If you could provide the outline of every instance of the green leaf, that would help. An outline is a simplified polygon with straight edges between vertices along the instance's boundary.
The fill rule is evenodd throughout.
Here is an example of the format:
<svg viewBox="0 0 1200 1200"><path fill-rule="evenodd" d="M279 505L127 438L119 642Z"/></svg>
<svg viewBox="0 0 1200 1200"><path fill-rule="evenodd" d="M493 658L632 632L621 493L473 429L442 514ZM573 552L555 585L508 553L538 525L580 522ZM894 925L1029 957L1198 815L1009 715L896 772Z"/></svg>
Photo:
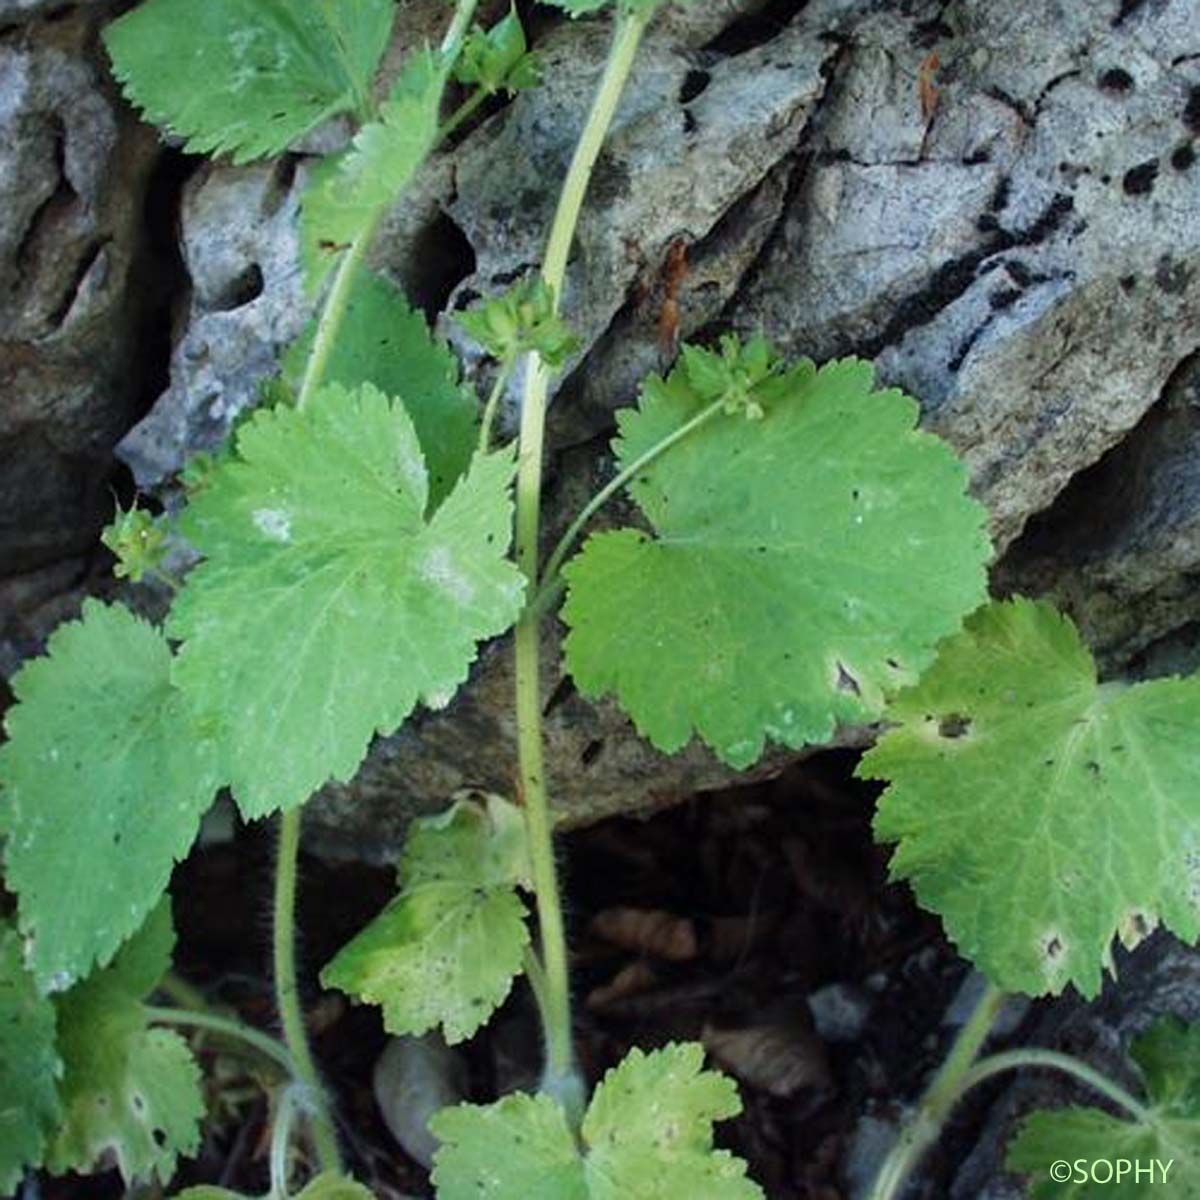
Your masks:
<svg viewBox="0 0 1200 1200"><path fill-rule="evenodd" d="M1007 1153L1006 1168L1032 1176L1031 1200L1101 1200L1110 1196L1128 1200L1196 1200L1200 1195L1200 1026L1188 1027L1168 1017L1134 1042L1130 1053L1141 1069L1148 1097L1147 1120L1121 1120L1100 1109L1075 1107L1054 1111L1037 1111L1027 1117ZM1051 1166L1058 1163L1064 1180L1052 1179ZM1093 1164L1097 1164L1098 1178L1093 1178Z"/></svg>
<svg viewBox="0 0 1200 1200"><path fill-rule="evenodd" d="M202 816L219 785L212 729L196 719L170 681L171 653L163 635L125 609L88 599L81 620L60 625L49 639L47 656L27 662L12 683L19 703L7 714L8 743L0 748L0 832L6 833L6 885L18 894L20 928L29 941L28 962L42 991L60 990L110 959L122 942L139 928L164 891L174 863L189 851ZM64 903L64 886L69 881L70 903Z"/></svg>
<svg viewBox="0 0 1200 1200"><path fill-rule="evenodd" d="M522 966L523 953L529 941L525 906L513 890L516 885L531 887L523 818L515 806L493 795L484 805L473 799L458 800L445 814L412 822L400 870L403 890L396 900L339 952L321 974L323 984L383 1006L384 1025L392 1034L420 1034L441 1023L447 1043L468 1039L504 1000Z"/></svg>
<svg viewBox="0 0 1200 1200"><path fill-rule="evenodd" d="M432 1175L439 1200L588 1200L589 1194L581 1161L561 1107L551 1097L513 1093L488 1106L460 1105L441 1110L430 1119L429 1129L440 1142Z"/></svg>
<svg viewBox="0 0 1200 1200"><path fill-rule="evenodd" d="M376 120L364 125L356 134L352 148L315 172L301 202L301 255L310 292L315 293L328 272L351 243L374 226L384 210L394 204L434 146L437 138L439 109L447 74L446 64L426 48L409 58Z"/></svg>
<svg viewBox="0 0 1200 1200"><path fill-rule="evenodd" d="M1097 683L1094 663L1071 622L1048 604L1019 599L981 609L961 634L948 641L919 685L899 695L887 716L896 725L861 762L862 777L890 781L875 822L878 839L898 843L892 862L892 875L910 880L921 904L939 913L961 951L1005 990L1057 993L1073 982L1086 997L1098 992L1115 933L1131 946L1161 922L1190 944L1200 936L1200 759L1195 742L1200 716L1200 678L1158 680L1133 686Z"/></svg>
<svg viewBox="0 0 1200 1200"><path fill-rule="evenodd" d="M300 231L300 257L307 295L315 299L329 273L356 239L376 224L380 211L377 203L356 197L346 186L343 173L350 150L321 160L310 169L307 184L301 198Z"/></svg>
<svg viewBox="0 0 1200 1200"><path fill-rule="evenodd" d="M359 107L367 95L377 63L389 39L394 11L392 0L149 0L106 28L105 40L116 74L130 100L145 112L146 119L185 139L187 150L195 154L230 153L235 164L278 153L330 116ZM164 69L164 54L169 55L169 69Z"/></svg>
<svg viewBox="0 0 1200 1200"><path fill-rule="evenodd" d="M711 406L726 406L636 474L630 490L656 534L630 529L594 535L568 568L566 664L583 692L593 697L613 691L645 737L665 752L677 751L696 733L726 762L741 768L758 759L768 738L792 747L828 739L837 723L877 719L885 691L916 678L937 645L985 595L984 565L989 553L982 508L965 495L966 471L942 441L916 428L917 403L897 390L873 392L871 365L853 359L834 362L817 371L807 359L781 375L753 343L745 348L743 395L730 396L714 374L715 393L698 386L691 373L707 364L691 356L665 382L653 376L645 385L639 408L619 413L618 460L628 468Z"/></svg>
<svg viewBox="0 0 1200 1200"><path fill-rule="evenodd" d="M415 427L429 473L430 506L437 507L466 470L477 442L478 403L470 389L460 382L458 361L443 342L432 337L421 315L409 307L401 292L389 281L371 272L360 271L355 279L341 331L326 366L325 380L352 389L369 382L386 394L401 400ZM283 365L285 381L298 392L315 330L314 321L287 353Z"/></svg>
<svg viewBox="0 0 1200 1200"><path fill-rule="evenodd" d="M372 1191L353 1179L329 1170L317 1176L308 1183L297 1196L297 1200L374 1200Z"/></svg>
<svg viewBox="0 0 1200 1200"><path fill-rule="evenodd" d="M296 1196L296 1200L373 1200L373 1193L367 1188L349 1177L331 1171L320 1174L309 1182ZM203 1185L189 1188L175 1195L174 1200L255 1200L239 1193L215 1186Z"/></svg>
<svg viewBox="0 0 1200 1200"><path fill-rule="evenodd" d="M577 1153L561 1108L548 1096L509 1095L490 1106L461 1105L438 1112L429 1127L441 1143L432 1172L440 1200L692 1200L761 1200L763 1192L745 1176L745 1164L724 1151L712 1150L713 1122L738 1114L741 1108L733 1083L719 1074L703 1070L703 1049L695 1044L670 1045L648 1054L636 1049L606 1075L594 1095L582 1125L583 1157Z"/></svg>
<svg viewBox="0 0 1200 1200"><path fill-rule="evenodd" d="M742 1108L733 1082L719 1073L703 1070L704 1048L690 1044L672 1044L648 1054L635 1047L597 1088L583 1122L582 1133L587 1149L586 1166L590 1200L688 1200L699 1195L708 1200L752 1200L763 1195L757 1185L745 1178L745 1163L725 1152L712 1150L713 1123L739 1114Z"/></svg>
<svg viewBox="0 0 1200 1200"><path fill-rule="evenodd" d="M62 1075L62 1066L56 1047L56 1018L52 1002L39 994L33 978L23 966L20 936L7 921L0 921L0 1195L11 1195L19 1185L25 1168L41 1164L47 1132L56 1126L61 1113L57 1081Z"/></svg>
<svg viewBox="0 0 1200 1200"><path fill-rule="evenodd" d="M236 460L219 467L182 517L181 528L207 560L191 572L173 607L167 629L184 642L174 668L177 682L214 720L222 719L223 772L248 820L300 804L329 779L349 780L375 734L395 731L420 700L433 708L445 705L465 679L479 642L508 629L519 611L524 579L506 557L511 535L511 454L481 455L432 517L426 522L428 480L414 428L403 408L367 384L354 391L330 384L302 411L283 407L260 411L239 431Z"/></svg>
<svg viewBox="0 0 1200 1200"><path fill-rule="evenodd" d="M156 1175L165 1182L173 1174L178 1156L195 1154L200 1142L199 1124L205 1110L198 1069L186 1042L173 1032L148 1026L143 999L156 986L168 968L174 940L168 904L162 904L108 966L75 987L58 1001L59 1044L65 1067L61 1090L65 1118L46 1155L47 1166L56 1173L72 1170L84 1173L104 1167L111 1152L126 1183Z"/></svg>

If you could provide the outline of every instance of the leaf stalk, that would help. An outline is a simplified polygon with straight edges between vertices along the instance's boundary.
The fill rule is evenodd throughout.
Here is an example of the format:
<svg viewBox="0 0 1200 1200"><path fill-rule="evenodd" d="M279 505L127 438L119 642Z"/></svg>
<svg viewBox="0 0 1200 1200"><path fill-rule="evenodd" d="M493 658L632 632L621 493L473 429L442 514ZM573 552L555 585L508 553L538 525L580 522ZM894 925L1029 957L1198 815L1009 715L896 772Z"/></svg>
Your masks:
<svg viewBox="0 0 1200 1200"><path fill-rule="evenodd" d="M723 396L703 409L680 427L651 447L620 472L593 496L563 533L547 561L540 587L532 603L539 615L548 611L563 589L559 576L563 562L583 529L595 514L622 488L641 471L672 447L706 424L724 410L726 402Z"/></svg>
<svg viewBox="0 0 1200 1200"><path fill-rule="evenodd" d="M530 602L519 619L515 634L517 731L520 785L530 850L544 967L539 1003L546 1048L543 1088L570 1104L570 1094L584 1091L574 1063L567 953L561 899L554 857L552 828L544 766L540 673L540 614ZM617 19L612 46L596 96L582 131L561 192L541 271L552 292L555 313L562 295L568 258L591 175L631 70L650 13L621 12ZM518 565L526 577L531 598L537 588L542 470L549 370L535 352L528 359L523 396L516 491L516 553Z"/></svg>
<svg viewBox="0 0 1200 1200"><path fill-rule="evenodd" d="M1034 1067L1056 1070L1070 1076L1089 1087L1126 1112L1138 1122L1149 1126L1156 1123L1154 1113L1110 1078L1079 1059L1057 1051L1037 1048L1019 1048L989 1056L977 1062L963 1078L961 1092L965 1092L997 1074L1016 1069Z"/></svg>
<svg viewBox="0 0 1200 1200"><path fill-rule="evenodd" d="M290 1077L294 1077L296 1072L294 1061L283 1044L242 1021L211 1012L169 1007L146 1006L146 1018L153 1023L200 1029L234 1041L243 1043L278 1065Z"/></svg>
<svg viewBox="0 0 1200 1200"><path fill-rule="evenodd" d="M301 821L299 808L280 814L273 911L273 958L277 1006L295 1081L302 1087L316 1151L322 1171L341 1171L341 1159L329 1105L311 1052L298 995L295 960L295 897ZM348 309L355 279L385 212L382 207L355 238L337 266L334 279L323 304L296 403L298 409L304 409L322 383ZM478 0L456 0L455 12L439 49L447 65L457 57L474 16Z"/></svg>
<svg viewBox="0 0 1200 1200"><path fill-rule="evenodd" d="M501 398L511 378L516 365L516 360L507 360L501 364L485 407L481 422L478 444L478 451L483 454L489 450L492 428Z"/></svg>
<svg viewBox="0 0 1200 1200"><path fill-rule="evenodd" d="M295 957L295 900L301 820L301 808L281 812L275 878L273 917L273 956L276 1003L287 1048L293 1064L293 1077L303 1090L304 1106L308 1113L313 1140L322 1171L341 1171L341 1160L327 1096L320 1080L311 1051L299 997Z"/></svg>
<svg viewBox="0 0 1200 1200"><path fill-rule="evenodd" d="M295 1085L288 1085L280 1094L275 1106L270 1146L270 1200L287 1200L289 1193L288 1183L289 1171L289 1150L292 1128L299 1106Z"/></svg>
<svg viewBox="0 0 1200 1200"><path fill-rule="evenodd" d="M911 1172L939 1135L952 1109L967 1088L964 1082L1008 995L990 983L959 1033L948 1055L884 1163L869 1194L868 1200L897 1200Z"/></svg>

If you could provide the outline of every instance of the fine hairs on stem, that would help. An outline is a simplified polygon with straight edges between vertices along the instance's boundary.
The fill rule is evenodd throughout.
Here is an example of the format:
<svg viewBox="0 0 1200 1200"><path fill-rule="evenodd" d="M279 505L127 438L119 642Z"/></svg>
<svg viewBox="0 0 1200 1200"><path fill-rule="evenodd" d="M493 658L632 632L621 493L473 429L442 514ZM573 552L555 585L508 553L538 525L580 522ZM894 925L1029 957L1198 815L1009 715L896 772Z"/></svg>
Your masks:
<svg viewBox="0 0 1200 1200"><path fill-rule="evenodd" d="M295 901L301 818L298 807L280 814L273 910L273 954L277 1006L287 1048L295 1067L295 1080L303 1087L305 1107L310 1114L313 1139L322 1170L340 1171L341 1159L329 1105L310 1048L298 993L295 958ZM303 411L323 381L331 355L347 313L352 288L383 215L382 208L374 220L368 222L343 254L323 303L296 402L297 409ZM441 47L442 56L450 62L458 54L473 19L478 0L459 0Z"/></svg>
<svg viewBox="0 0 1200 1200"><path fill-rule="evenodd" d="M515 638L517 727L520 789L525 813L540 934L543 984L539 1004L546 1049L543 1089L561 1099L573 1121L580 1119L584 1088L575 1066L571 1024L567 952L560 893L553 852L553 834L545 774L540 686L540 612L533 601L540 579L538 560L544 429L550 373L537 355L531 354L526 371L520 429L516 497L516 559L527 580L529 600L517 624ZM594 165L610 126L650 15L620 10L604 73L563 184L541 271L557 306L562 295L568 257Z"/></svg>

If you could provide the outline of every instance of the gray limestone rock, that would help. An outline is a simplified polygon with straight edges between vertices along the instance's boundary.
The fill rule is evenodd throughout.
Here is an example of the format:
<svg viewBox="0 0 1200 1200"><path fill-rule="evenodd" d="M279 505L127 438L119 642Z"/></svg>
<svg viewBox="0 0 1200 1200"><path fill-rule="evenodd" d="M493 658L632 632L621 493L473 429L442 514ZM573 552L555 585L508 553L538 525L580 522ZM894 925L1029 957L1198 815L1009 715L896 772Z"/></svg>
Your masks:
<svg viewBox="0 0 1200 1200"><path fill-rule="evenodd" d="M797 183L796 202L733 315L739 328L763 327L791 350L823 357L864 350L878 360L880 376L920 396L929 426L946 436L967 459L977 494L991 509L993 533L1001 549L1083 469L1124 438L1159 397L1168 379L1196 345L1200 321L1195 179L1188 156L1195 133L1200 41L1190 0L1138 8L1125 21L1114 22L1115 5L1013 7L963 0L949 7L940 27L937 107L924 114L917 78L923 48L913 44L914 22L891 14L869 17L848 33L845 57L812 129L812 160Z"/></svg>
<svg viewBox="0 0 1200 1200"><path fill-rule="evenodd" d="M35 27L0 42L0 395L0 576L35 569L90 547L108 504L105 481L113 467L112 448L137 414L142 368L135 353L149 289L145 274L144 197L156 154L154 138L118 106L94 51L95 22L103 4L42 27Z"/></svg>
<svg viewBox="0 0 1200 1200"><path fill-rule="evenodd" d="M1193 356L1200 344L1200 166L1200 54L1194 0L1042 5L814 0L792 6L724 0L675 9L650 35L597 172L570 268L565 310L584 338L579 360L559 380L549 428L548 537L611 469L606 446L614 408L629 402L645 372L669 366L675 335L707 338L721 329L764 330L792 354L874 356L881 378L920 397L926 421L964 453L1001 549L997 587L1055 594L1076 616L1112 673L1165 660L1162 648L1197 619L1200 556ZM168 391L121 447L142 486L167 484L189 454L219 441L312 311L298 280L295 215L313 145L273 166L205 166L184 189L179 238L191 289L181 302ZM548 83L503 105L429 166L388 220L375 260L431 312L463 306L537 266L553 201L607 46L606 22L548 22L540 30ZM505 788L512 750L510 653L504 644L488 649L458 700L379 743L356 783L327 793L312 818L331 850L375 856L393 850L406 813L438 806L458 786ZM546 635L551 775L567 820L585 820L724 783L728 774L698 748L666 760L644 748L616 708L586 704L557 679L557 632ZM28 223L55 195L52 125L26 153L0 234L10 264ZM104 105L94 96L71 110L62 162L85 192L108 159L89 160L70 130L86 120L104 145ZM425 36L445 14L423 1L406 10L405 29ZM478 352L446 322L471 377L489 382ZM50 284L17 288L22 313L45 311ZM403 30L387 62L394 71L407 45ZM338 145L345 128L323 130L322 148Z"/></svg>
<svg viewBox="0 0 1200 1200"><path fill-rule="evenodd" d="M0 27L10 24L17 24L61 6L63 0L0 0Z"/></svg>
<svg viewBox="0 0 1200 1200"><path fill-rule="evenodd" d="M299 334L311 312L298 265L298 215L301 184L291 159L239 168L216 166L204 169L186 185L181 206L181 250L192 288L185 327L172 352L170 389L121 444L119 452L143 488L171 478L194 452L215 450L225 441L234 418L258 400L263 383L275 374L282 350Z"/></svg>

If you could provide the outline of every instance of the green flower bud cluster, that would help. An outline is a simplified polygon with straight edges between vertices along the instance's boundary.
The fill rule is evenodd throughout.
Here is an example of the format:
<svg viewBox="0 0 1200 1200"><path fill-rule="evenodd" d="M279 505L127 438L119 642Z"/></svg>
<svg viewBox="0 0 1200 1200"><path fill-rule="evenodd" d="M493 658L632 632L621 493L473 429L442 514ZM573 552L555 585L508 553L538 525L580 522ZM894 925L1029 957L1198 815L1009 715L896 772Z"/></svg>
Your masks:
<svg viewBox="0 0 1200 1200"><path fill-rule="evenodd" d="M517 283L506 292L456 316L458 324L500 362L511 362L524 353L536 352L551 369L559 369L580 346L579 340L555 311L553 292L541 276L537 275Z"/></svg>
<svg viewBox="0 0 1200 1200"><path fill-rule="evenodd" d="M136 583L141 582L147 573L154 573L160 568L166 553L166 530L160 522L144 510L133 508L127 511L119 510L114 519L101 533L101 542L119 558L113 573L119 578L127 578Z"/></svg>
<svg viewBox="0 0 1200 1200"><path fill-rule="evenodd" d="M743 344L734 334L726 334L721 338L717 352L686 344L680 352L690 386L705 402L724 401L724 409L729 415L741 411L750 420L760 420L779 387L786 364L765 338L758 334Z"/></svg>
<svg viewBox="0 0 1200 1200"><path fill-rule="evenodd" d="M490 95L502 90L511 93L536 87L541 81L540 64L537 55L529 50L525 33L515 8L508 15L487 31L477 26L469 35L455 64L454 78L465 85L479 87Z"/></svg>

